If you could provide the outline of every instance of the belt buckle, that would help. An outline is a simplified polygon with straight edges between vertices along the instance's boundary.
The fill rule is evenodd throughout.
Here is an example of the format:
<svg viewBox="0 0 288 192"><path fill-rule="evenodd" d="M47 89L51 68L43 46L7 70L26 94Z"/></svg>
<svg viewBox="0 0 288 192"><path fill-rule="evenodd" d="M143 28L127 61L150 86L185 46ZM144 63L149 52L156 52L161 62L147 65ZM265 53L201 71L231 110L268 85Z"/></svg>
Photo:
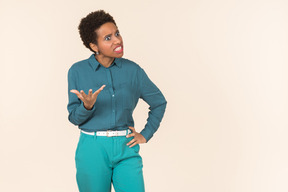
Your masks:
<svg viewBox="0 0 288 192"><path fill-rule="evenodd" d="M109 135L109 132L111 132L111 130L107 130L106 133L107 138L108 137L113 137Z"/></svg>

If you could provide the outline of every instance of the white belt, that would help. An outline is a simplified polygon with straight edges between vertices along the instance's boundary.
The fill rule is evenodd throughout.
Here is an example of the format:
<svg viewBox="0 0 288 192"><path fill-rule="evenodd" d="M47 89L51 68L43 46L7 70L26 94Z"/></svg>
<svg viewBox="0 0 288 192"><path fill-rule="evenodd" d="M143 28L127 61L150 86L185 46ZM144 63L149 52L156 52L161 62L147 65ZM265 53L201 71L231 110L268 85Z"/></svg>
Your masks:
<svg viewBox="0 0 288 192"><path fill-rule="evenodd" d="M127 130L116 131L108 130L106 131L96 131L96 133L97 136L105 136L109 137L116 136L126 136L127 134ZM95 132L88 132L81 130L81 132L89 135L94 135L95 133ZM132 132L131 131L129 128L128 133L128 134Z"/></svg>

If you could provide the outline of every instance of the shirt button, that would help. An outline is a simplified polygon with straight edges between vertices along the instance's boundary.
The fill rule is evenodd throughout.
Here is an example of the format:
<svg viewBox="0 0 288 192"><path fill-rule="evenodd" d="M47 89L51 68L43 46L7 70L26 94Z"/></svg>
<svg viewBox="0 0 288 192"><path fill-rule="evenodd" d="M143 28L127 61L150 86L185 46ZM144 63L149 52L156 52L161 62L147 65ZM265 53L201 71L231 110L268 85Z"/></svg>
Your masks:
<svg viewBox="0 0 288 192"><path fill-rule="evenodd" d="M113 114L115 111L116 110L112 110Z"/></svg>
<svg viewBox="0 0 288 192"><path fill-rule="evenodd" d="M114 97L114 94L111 96Z"/></svg>

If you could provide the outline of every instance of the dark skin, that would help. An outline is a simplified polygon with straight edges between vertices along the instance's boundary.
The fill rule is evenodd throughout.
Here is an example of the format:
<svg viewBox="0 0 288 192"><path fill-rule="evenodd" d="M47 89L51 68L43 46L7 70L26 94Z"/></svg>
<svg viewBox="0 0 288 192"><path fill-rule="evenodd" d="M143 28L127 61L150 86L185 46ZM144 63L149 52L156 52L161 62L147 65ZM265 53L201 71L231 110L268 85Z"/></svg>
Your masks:
<svg viewBox="0 0 288 192"><path fill-rule="evenodd" d="M104 67L108 68L113 62L115 58L119 58L123 56L123 41L121 36L117 27L114 23L109 22L104 24L98 29L96 31L98 37L97 41L97 45L90 42L90 47L96 52L100 53L95 55L95 57L99 63L101 63ZM103 85L93 93L91 88L86 96L85 92L83 90L77 91L79 90L70 90L70 92L75 93L79 99L83 101L84 107L88 110L92 109L97 99L97 97L103 89L104 89L105 85ZM127 146L132 147L138 144L145 143L147 142L143 135L137 132L134 127L128 126L132 133L127 135L126 138L135 137L131 141L127 143Z"/></svg>

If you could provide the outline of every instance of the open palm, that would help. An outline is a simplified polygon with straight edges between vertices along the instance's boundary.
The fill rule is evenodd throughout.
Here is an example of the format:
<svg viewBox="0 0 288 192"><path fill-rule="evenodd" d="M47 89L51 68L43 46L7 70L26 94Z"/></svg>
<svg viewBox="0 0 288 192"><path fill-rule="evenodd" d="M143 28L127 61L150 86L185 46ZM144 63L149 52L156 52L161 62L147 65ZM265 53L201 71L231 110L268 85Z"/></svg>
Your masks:
<svg viewBox="0 0 288 192"><path fill-rule="evenodd" d="M105 85L102 85L100 88L93 93L92 94L92 89L89 89L89 90L88 94L84 94L86 93L82 90L81 89L79 93L79 91L74 89L70 90L70 92L75 93L79 99L83 101L84 105L85 108L89 110L93 108L93 106L95 103L97 99L97 97L102 90L104 89Z"/></svg>

